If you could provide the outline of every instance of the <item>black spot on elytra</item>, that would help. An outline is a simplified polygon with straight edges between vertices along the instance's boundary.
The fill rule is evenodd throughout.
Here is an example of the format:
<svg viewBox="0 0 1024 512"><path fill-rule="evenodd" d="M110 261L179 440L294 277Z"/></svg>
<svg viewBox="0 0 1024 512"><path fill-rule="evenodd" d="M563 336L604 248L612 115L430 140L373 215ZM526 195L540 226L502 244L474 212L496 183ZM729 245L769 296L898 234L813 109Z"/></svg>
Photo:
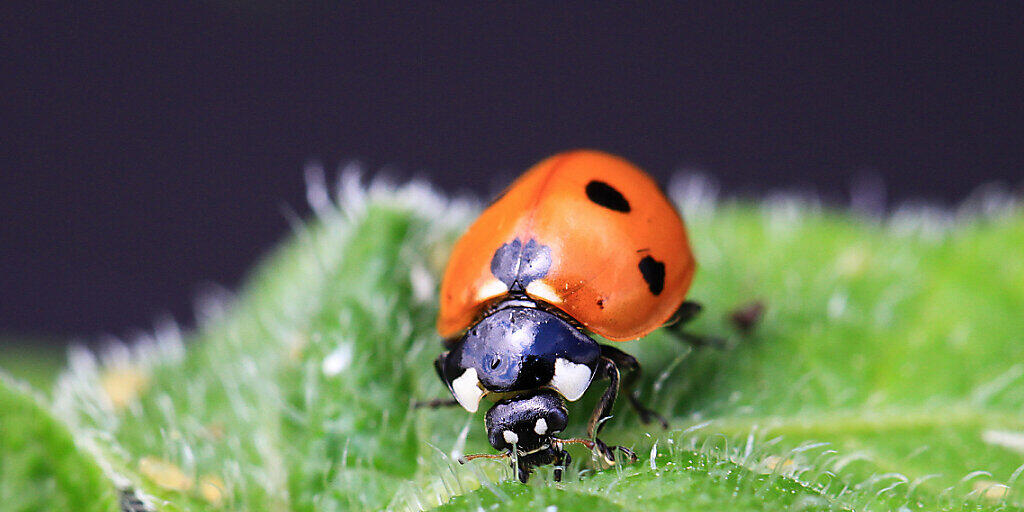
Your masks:
<svg viewBox="0 0 1024 512"><path fill-rule="evenodd" d="M645 256L640 262L638 266L641 273L644 279L648 284L650 291L653 295L659 295L662 291L664 287L665 271L665 267L664 263L660 262L649 256Z"/></svg>
<svg viewBox="0 0 1024 512"><path fill-rule="evenodd" d="M491 271L494 276L501 281L512 291L522 292L532 281L546 276L552 264L550 247L540 244L532 238L524 246L518 238L511 242L503 245L495 252L491 262Z"/></svg>
<svg viewBox="0 0 1024 512"><path fill-rule="evenodd" d="M621 212L627 213L631 211L629 203L623 195L613 187L603 181L592 180L586 186L586 193L589 199L596 204L609 209Z"/></svg>
<svg viewBox="0 0 1024 512"><path fill-rule="evenodd" d="M604 300L602 299L598 299L596 302L597 307L600 309L604 309Z"/></svg>

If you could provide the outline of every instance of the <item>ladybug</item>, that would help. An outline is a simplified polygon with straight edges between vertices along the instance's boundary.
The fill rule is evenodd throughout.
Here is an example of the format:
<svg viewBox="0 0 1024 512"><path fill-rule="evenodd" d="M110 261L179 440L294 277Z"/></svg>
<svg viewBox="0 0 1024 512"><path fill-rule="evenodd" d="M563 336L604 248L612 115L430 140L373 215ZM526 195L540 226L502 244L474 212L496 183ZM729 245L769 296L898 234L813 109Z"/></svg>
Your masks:
<svg viewBox="0 0 1024 512"><path fill-rule="evenodd" d="M691 319L699 310L699 304L684 301L696 268L682 218L653 179L627 160L591 149L561 153L541 161L520 177L480 215L455 245L442 280L437 328L447 348L434 362L437 373L455 400L435 403L457 404L475 414L483 397L495 403L484 416L489 442L500 454L465 457L508 458L525 484L534 467L553 463L556 482L571 459L563 446L581 443L609 464L616 464L616 450L633 462L637 457L626 447L610 447L596 437L612 409L620 387L644 423L656 420L666 427L665 419L640 403L631 389L641 373L637 359L608 344L599 344L591 335L618 342L640 338L676 318ZM610 381L590 418L585 439L557 438L569 422L566 401L578 401L598 378Z"/></svg>

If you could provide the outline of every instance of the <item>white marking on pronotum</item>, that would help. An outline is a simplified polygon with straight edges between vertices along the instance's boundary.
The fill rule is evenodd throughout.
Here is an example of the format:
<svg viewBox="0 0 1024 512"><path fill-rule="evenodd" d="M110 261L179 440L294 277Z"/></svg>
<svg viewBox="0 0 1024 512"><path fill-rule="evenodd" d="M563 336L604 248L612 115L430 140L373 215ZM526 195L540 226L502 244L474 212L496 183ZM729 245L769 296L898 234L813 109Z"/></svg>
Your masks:
<svg viewBox="0 0 1024 512"><path fill-rule="evenodd" d="M538 298L550 303L561 303L562 299L550 285L540 280L534 280L527 285L526 290L527 294L532 297Z"/></svg>
<svg viewBox="0 0 1024 512"><path fill-rule="evenodd" d="M519 441L517 434L510 430L503 431L503 436L505 440L508 444L515 444Z"/></svg>
<svg viewBox="0 0 1024 512"><path fill-rule="evenodd" d="M539 435L543 435L547 433L548 426L544 418L539 418L536 422L534 429L535 433Z"/></svg>
<svg viewBox="0 0 1024 512"><path fill-rule="evenodd" d="M475 413L478 408L480 399L485 394L479 385L479 381L475 368L469 368L459 377L452 382L452 387L453 393L456 399L468 412Z"/></svg>
<svg viewBox="0 0 1024 512"><path fill-rule="evenodd" d="M589 367L583 364L577 364L562 358L556 358L554 374L549 385L568 400L573 401L578 400L584 393L589 386L592 378L592 373Z"/></svg>
<svg viewBox="0 0 1024 512"><path fill-rule="evenodd" d="M476 300L484 300L501 295L507 292L508 288L505 283L497 279L493 279L488 281L478 288L476 295Z"/></svg>

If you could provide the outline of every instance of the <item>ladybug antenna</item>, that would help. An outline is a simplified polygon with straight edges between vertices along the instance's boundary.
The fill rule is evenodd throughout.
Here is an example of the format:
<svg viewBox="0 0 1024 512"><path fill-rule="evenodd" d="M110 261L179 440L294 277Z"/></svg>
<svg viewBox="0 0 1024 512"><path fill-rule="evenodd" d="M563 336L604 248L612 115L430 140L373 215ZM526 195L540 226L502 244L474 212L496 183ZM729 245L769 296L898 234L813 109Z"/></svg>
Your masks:
<svg viewBox="0 0 1024 512"><path fill-rule="evenodd" d="M476 454L463 456L458 459L460 464L465 464L470 461L476 459L502 459L507 458L511 455L507 452L496 454Z"/></svg>

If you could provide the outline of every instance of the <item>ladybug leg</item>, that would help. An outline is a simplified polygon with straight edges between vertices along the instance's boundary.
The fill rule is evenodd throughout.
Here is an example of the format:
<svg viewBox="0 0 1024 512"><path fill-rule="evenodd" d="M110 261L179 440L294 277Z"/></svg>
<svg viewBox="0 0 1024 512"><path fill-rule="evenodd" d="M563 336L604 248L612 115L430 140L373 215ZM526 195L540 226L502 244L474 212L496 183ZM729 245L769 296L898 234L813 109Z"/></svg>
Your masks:
<svg viewBox="0 0 1024 512"><path fill-rule="evenodd" d="M689 301L684 301L673 315L665 324L666 327L673 326L677 326L681 327L693 320L703 311L703 305L697 301Z"/></svg>
<svg viewBox="0 0 1024 512"><path fill-rule="evenodd" d="M602 356L599 364L597 377L605 377L609 378L609 384L594 410L588 422L587 435L592 441L592 449L600 454L607 464L614 465L616 461L615 456L615 450L622 452L630 462L636 461L638 457L630 450L622 446L614 446L610 447L598 438L597 436L604 424L611 416L612 409L619 390L620 373L614 361L606 357Z"/></svg>
<svg viewBox="0 0 1024 512"><path fill-rule="evenodd" d="M524 484L528 483L528 481L532 473L532 470L524 465L519 465L517 469L517 475L520 482ZM514 463L513 466L515 468Z"/></svg>
<svg viewBox="0 0 1024 512"><path fill-rule="evenodd" d="M724 349L728 347L727 341L723 338L712 336L703 336L687 332L683 330L686 325L697 317L702 311L703 307L700 303L693 301L685 301L680 306L672 317L664 326L670 332L679 339L689 344L695 348L710 347L720 349Z"/></svg>
<svg viewBox="0 0 1024 512"><path fill-rule="evenodd" d="M458 401L453 398L448 398L446 399L435 399L424 401L414 401L412 405L413 408L432 408L450 407L459 405ZM449 352L445 351L438 356L435 360L434 366L439 378L445 386L447 386L443 373L443 366Z"/></svg>
<svg viewBox="0 0 1024 512"><path fill-rule="evenodd" d="M636 358L618 349L608 345L600 345L602 356L614 362L617 367L625 374L621 384L622 389L631 405L638 414L642 423L648 424L655 420L665 429L669 429L669 423L663 416L641 403L636 395L635 385L639 382L642 371L639 363Z"/></svg>
<svg viewBox="0 0 1024 512"><path fill-rule="evenodd" d="M572 459L569 453L565 450L561 450L556 455L555 459L553 462L554 467L553 476L553 480L556 482L561 482L565 467L571 464Z"/></svg>
<svg viewBox="0 0 1024 512"><path fill-rule="evenodd" d="M743 335L749 335L760 322L765 312L765 304L760 300L754 300L735 308L731 313L729 318L734 327Z"/></svg>
<svg viewBox="0 0 1024 512"><path fill-rule="evenodd" d="M638 459L635 453L631 450L622 446L618 446L610 447L602 441L598 439L567 438L559 440L563 444L579 444L594 452L600 453L606 464L611 465L615 464L615 460L614 451L617 450L627 457L629 463L636 462Z"/></svg>
<svg viewBox="0 0 1024 512"><path fill-rule="evenodd" d="M126 488L119 491L119 498L120 510L123 512L146 512L151 509L147 507L145 502L140 499L134 489L130 488Z"/></svg>
<svg viewBox="0 0 1024 512"><path fill-rule="evenodd" d="M432 399L431 400L419 401L414 401L412 405L413 408L427 408L434 409L448 407L454 407L460 405L456 399Z"/></svg>
<svg viewBox="0 0 1024 512"><path fill-rule="evenodd" d="M587 431L588 438L595 439L597 435L603 426L604 421L611 416L611 412L618 393L619 387L620 373L614 361L602 355L595 377L607 377L610 383L597 404L588 422Z"/></svg>
<svg viewBox="0 0 1024 512"><path fill-rule="evenodd" d="M445 380L443 368L447 358L449 354L449 351L444 351L435 359L434 366L439 379L447 386L447 384Z"/></svg>

